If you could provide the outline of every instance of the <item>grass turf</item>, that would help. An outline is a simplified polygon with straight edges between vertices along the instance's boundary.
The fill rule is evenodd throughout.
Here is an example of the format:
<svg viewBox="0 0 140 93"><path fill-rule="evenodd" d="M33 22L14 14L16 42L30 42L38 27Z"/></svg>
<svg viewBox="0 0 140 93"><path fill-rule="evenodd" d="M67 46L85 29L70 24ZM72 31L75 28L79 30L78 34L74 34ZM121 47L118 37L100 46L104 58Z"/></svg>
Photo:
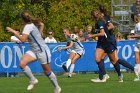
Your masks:
<svg viewBox="0 0 140 93"><path fill-rule="evenodd" d="M139 93L140 85L140 81L135 82L133 81L134 77L133 73L123 73L124 77L124 82L122 83L118 82L117 74L115 73L109 73L110 77L110 79L105 83L94 83L90 81L90 79L95 78L99 75L95 74L79 74L75 75L71 78L67 78L67 76L63 75L57 76L58 80L59 83L62 89L62 92L60 93ZM53 93L53 87L49 79L44 76L37 76L39 82L35 87L33 90L29 91L26 90L26 88L28 84L28 80L27 78L23 76L24 77L16 77L10 78L4 77L0 77L0 93Z"/></svg>

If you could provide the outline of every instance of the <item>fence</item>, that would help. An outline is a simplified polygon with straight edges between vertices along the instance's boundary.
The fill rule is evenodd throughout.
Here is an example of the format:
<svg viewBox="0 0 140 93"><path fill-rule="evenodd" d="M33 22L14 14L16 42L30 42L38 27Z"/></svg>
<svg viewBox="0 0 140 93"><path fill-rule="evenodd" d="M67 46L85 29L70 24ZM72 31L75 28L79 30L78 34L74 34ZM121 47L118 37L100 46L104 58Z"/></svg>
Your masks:
<svg viewBox="0 0 140 93"><path fill-rule="evenodd" d="M21 70L18 65L19 64L19 60L23 54L27 51L29 47L28 48L28 43L19 43L21 44L7 42L3 42L1 43L0 44L0 72L4 72L8 73L13 72L21 72ZM76 65L74 70L77 71L97 71L98 69L94 59L96 44L96 42L83 42L84 47L85 49L85 53L83 57L78 60L77 59ZM63 51L59 52L57 51L58 47L64 47L66 43L64 42L60 42L62 43L52 43L48 44L49 47L51 51L52 56L51 67L54 72L62 72L63 70L61 67L62 63L66 62L66 61L68 58L69 54L71 50ZM134 57L134 42L133 40L129 41L130 40L125 40L127 41L122 41L118 42L118 52L119 58L121 58L127 60L130 64L134 65L135 64ZM35 72L41 72L43 71L39 62L37 61L34 62L28 65L30 66L32 71ZM113 67L108 58L107 56L105 59L105 65L106 69L113 69Z"/></svg>

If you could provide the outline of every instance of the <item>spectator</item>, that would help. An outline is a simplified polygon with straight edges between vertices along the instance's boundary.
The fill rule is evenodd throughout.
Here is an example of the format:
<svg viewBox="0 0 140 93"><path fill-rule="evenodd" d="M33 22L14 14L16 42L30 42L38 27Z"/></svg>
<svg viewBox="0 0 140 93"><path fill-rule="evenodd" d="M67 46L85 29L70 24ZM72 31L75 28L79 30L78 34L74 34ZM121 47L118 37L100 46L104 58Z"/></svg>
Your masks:
<svg viewBox="0 0 140 93"><path fill-rule="evenodd" d="M77 35L78 37L79 31L78 26L74 26L73 33Z"/></svg>
<svg viewBox="0 0 140 93"><path fill-rule="evenodd" d="M128 35L127 39L129 40L133 40L135 39L128 36L134 35L134 30L131 30L129 34Z"/></svg>
<svg viewBox="0 0 140 93"><path fill-rule="evenodd" d="M125 40L122 38L122 34L119 32L117 32L115 36L116 40L116 41Z"/></svg>
<svg viewBox="0 0 140 93"><path fill-rule="evenodd" d="M48 43L57 43L57 42L54 37L53 38L54 32L53 31L49 31L48 33L48 37L45 38L45 42Z"/></svg>
<svg viewBox="0 0 140 93"><path fill-rule="evenodd" d="M89 25L87 26L87 30L84 34L85 41L93 41L93 38L89 37L88 38L88 34L92 34L92 27L93 26Z"/></svg>
<svg viewBox="0 0 140 93"><path fill-rule="evenodd" d="M82 43L83 42L85 41L84 34L84 29L80 29L79 33L78 37L79 35L79 39Z"/></svg>
<svg viewBox="0 0 140 93"><path fill-rule="evenodd" d="M131 11L132 9L132 13L131 17L134 22L134 15L140 15L140 0L136 0L136 1L133 5Z"/></svg>

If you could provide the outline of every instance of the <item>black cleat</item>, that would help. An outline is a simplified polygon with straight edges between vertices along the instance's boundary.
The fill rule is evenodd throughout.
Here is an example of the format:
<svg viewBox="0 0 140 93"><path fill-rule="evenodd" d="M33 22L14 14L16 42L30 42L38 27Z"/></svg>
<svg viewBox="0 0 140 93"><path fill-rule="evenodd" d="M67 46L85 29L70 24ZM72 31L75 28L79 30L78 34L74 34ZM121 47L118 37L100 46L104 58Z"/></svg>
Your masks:
<svg viewBox="0 0 140 93"><path fill-rule="evenodd" d="M71 76L68 76L68 78L71 78Z"/></svg>
<svg viewBox="0 0 140 93"><path fill-rule="evenodd" d="M66 65L63 64L62 67L66 73L67 71L68 73L68 70L66 66Z"/></svg>

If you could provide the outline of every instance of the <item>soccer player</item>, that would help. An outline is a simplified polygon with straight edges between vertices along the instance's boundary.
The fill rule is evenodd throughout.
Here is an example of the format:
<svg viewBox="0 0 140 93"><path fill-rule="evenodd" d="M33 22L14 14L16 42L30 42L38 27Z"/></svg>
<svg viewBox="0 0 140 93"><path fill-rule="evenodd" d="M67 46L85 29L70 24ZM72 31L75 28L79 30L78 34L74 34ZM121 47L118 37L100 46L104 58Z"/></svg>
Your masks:
<svg viewBox="0 0 140 93"><path fill-rule="evenodd" d="M78 38L78 36L74 34L70 34L69 28L67 27L65 28L64 28L63 32L65 36L68 41L69 43L70 41L69 45L63 48L60 48L58 49L59 51L64 50L71 48L73 48L73 49L70 53L69 58L66 63L67 64L63 64L62 66L63 68L67 73L67 69L69 68L70 65L70 69L68 77L72 77L72 74L74 70L75 64L74 64L76 61L77 60L82 56L83 56L84 52L84 48L82 44Z"/></svg>
<svg viewBox="0 0 140 93"><path fill-rule="evenodd" d="M27 11L23 11L21 14L21 17L24 23L24 28L22 34L22 36L13 29L9 27L6 28L7 31L12 33L15 34L16 37L22 42L24 42L28 40L30 48L30 50L25 53L20 60L20 67L28 78L30 79L30 83L27 88L27 90L32 90L34 86L34 85L38 83L38 80L35 78L30 69L28 65L27 67L28 64L36 60L39 60L40 61L42 66L44 70L45 75L51 80L53 85L54 85L55 89L54 88L54 93L60 93L61 89L59 85L58 84L57 79L54 73L52 72L50 67L51 55L49 48L46 44L42 37L37 24L36 25L36 20L33 20L31 16Z"/></svg>
<svg viewBox="0 0 140 93"><path fill-rule="evenodd" d="M111 35L109 35L109 31L106 24L106 21L100 12L96 10L97 11L92 11L91 13L92 19L96 20L96 24L95 26L98 32L96 33L98 34L93 34L91 35L90 33L89 37L98 37L97 45L96 47L95 58L97 65L98 63L99 73L99 79L92 79L93 82L106 82L107 78L105 76L106 73L105 72L104 66L102 61L102 57L106 52L110 60L114 66L115 69L118 74L119 82L123 82L123 77L120 71L120 66L118 61L119 61L117 53L117 48L114 44L113 45L111 41L108 41L111 39Z"/></svg>
<svg viewBox="0 0 140 93"><path fill-rule="evenodd" d="M112 41L108 41L112 43L111 44L115 46L116 47L117 47L117 43L115 37L113 33L113 30L111 30L115 27L114 26L111 21L110 18L110 16L108 16L107 12L104 6L102 5L100 5L99 8L101 15L102 16L104 17L104 21L107 23L105 23L107 27L107 29L110 31L108 32L110 36L110 40ZM132 69L130 70L134 71L134 67L130 64L124 60L120 59L118 61L119 65L120 64L127 68ZM102 68L104 72L105 75L103 76L106 77L108 80L109 76L109 75L105 73L107 72L103 69L105 69L104 64L104 58L105 58L107 54L105 52L103 55L102 53L102 57L100 63L101 65L102 63ZM96 78L99 80L100 82L100 80L102 76L103 75L99 74L99 78Z"/></svg>
<svg viewBox="0 0 140 93"><path fill-rule="evenodd" d="M140 16L139 15L135 15L134 17L135 27L135 31L134 29L135 33L134 31L135 35L129 35L128 38L135 38L136 40L134 49L135 53L135 62L136 60L135 68L135 72L137 77L133 80L136 81L140 81L140 75L139 77L140 73Z"/></svg>

